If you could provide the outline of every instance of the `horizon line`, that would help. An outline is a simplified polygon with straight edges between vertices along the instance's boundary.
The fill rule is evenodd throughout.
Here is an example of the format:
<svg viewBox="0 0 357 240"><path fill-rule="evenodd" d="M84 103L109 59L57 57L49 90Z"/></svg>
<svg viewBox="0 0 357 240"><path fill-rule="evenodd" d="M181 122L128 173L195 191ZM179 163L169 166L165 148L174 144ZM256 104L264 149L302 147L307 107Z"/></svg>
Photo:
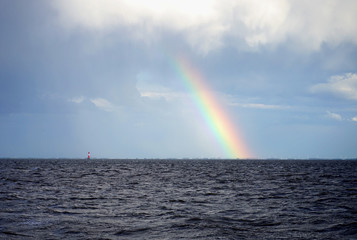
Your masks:
<svg viewBox="0 0 357 240"><path fill-rule="evenodd" d="M349 158L322 158L318 157L304 158L275 158L271 157L265 158L230 158L208 157L201 157L203 158L195 157L173 157L161 158L157 157L131 158L121 158L99 157L91 157L90 159L82 157L83 158L73 157L0 157L0 160L89 160L87 161L94 160L232 160L242 160L246 161L263 160L357 160L357 157Z"/></svg>

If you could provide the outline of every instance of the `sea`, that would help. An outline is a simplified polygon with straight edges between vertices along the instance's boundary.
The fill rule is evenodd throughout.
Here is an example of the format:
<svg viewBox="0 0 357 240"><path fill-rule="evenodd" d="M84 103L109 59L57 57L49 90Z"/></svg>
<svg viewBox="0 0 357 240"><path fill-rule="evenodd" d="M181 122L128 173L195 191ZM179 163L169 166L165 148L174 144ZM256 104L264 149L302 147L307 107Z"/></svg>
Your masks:
<svg viewBox="0 0 357 240"><path fill-rule="evenodd" d="M357 160L265 160L157 159L128 160L110 159L0 159L0 239L357 239Z"/></svg>

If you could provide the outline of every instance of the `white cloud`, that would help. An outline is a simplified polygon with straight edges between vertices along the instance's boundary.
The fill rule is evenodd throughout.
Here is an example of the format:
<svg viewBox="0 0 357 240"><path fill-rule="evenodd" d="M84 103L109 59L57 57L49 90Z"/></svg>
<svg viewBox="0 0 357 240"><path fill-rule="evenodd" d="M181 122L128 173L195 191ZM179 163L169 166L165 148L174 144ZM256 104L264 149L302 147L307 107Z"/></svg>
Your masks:
<svg viewBox="0 0 357 240"><path fill-rule="evenodd" d="M352 122L353 121L357 122L357 116L356 116L352 118Z"/></svg>
<svg viewBox="0 0 357 240"><path fill-rule="evenodd" d="M154 99L158 99L163 98L168 101L174 100L174 99L178 98L183 97L183 93L177 92L166 86L159 82L157 78L153 75L149 73L142 72L137 75L137 77L136 88L139 93L141 97L145 97Z"/></svg>
<svg viewBox="0 0 357 240"><path fill-rule="evenodd" d="M67 100L70 102L77 103L78 104L83 102L85 98L82 96L78 96L80 97L74 97Z"/></svg>
<svg viewBox="0 0 357 240"><path fill-rule="evenodd" d="M234 96L226 94L220 94L220 97L225 104L227 105L240 107L247 108L261 109L274 110L284 110L292 108L290 107L292 106L284 105L268 104L260 103L256 103L248 102L242 103L238 98L237 100ZM258 100L251 100L256 102Z"/></svg>
<svg viewBox="0 0 357 240"><path fill-rule="evenodd" d="M291 108L290 106L280 105L263 104L259 103L230 103L230 105L235 106L237 106L247 108L265 109L278 110L282 110Z"/></svg>
<svg viewBox="0 0 357 240"><path fill-rule="evenodd" d="M184 95L179 93L173 92L169 92L151 91L141 91L140 93L141 97L146 97L154 99L164 98L165 99L168 101L170 101L174 99L179 98L183 96Z"/></svg>
<svg viewBox="0 0 357 240"><path fill-rule="evenodd" d="M93 99L90 99L91 102L97 107L105 111L110 112L114 112L117 108L116 106L111 103L107 100L103 98L97 98Z"/></svg>
<svg viewBox="0 0 357 240"><path fill-rule="evenodd" d="M326 93L334 95L343 98L351 100L357 100L357 74L349 73L348 73L344 75L338 75L330 77L327 83L323 83L317 84L311 87L310 90L313 93Z"/></svg>
<svg viewBox="0 0 357 240"><path fill-rule="evenodd" d="M344 120L343 119L342 116L336 113L333 113L329 111L327 111L326 117L340 121Z"/></svg>
<svg viewBox="0 0 357 240"><path fill-rule="evenodd" d="M310 50L318 50L323 43L337 45L343 42L351 42L357 45L357 16L356 12L357 4L356 0L317 0L313 1L291 0L268 0L264 1L256 0L160 0L56 0L51 3L58 11L61 23L70 28L82 28L106 31L113 31L119 28L124 28L130 31L134 37L147 41L156 38L166 31L182 34L190 45L202 52L208 52L224 45L228 39L243 48L254 49L262 45L274 45L288 41L292 41L294 45Z"/></svg>

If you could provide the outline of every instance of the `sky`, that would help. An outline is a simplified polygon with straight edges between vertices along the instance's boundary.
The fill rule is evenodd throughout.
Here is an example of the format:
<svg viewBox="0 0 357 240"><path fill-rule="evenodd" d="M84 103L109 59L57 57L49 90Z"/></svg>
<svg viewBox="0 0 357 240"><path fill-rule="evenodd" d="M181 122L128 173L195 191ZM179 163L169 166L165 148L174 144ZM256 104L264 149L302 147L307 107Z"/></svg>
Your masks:
<svg viewBox="0 0 357 240"><path fill-rule="evenodd" d="M152 0L148 1L132 0L0 0L0 157L85 158L89 150L93 158L335 158L357 158L357 13L357 2L353 0L265 0Z"/></svg>

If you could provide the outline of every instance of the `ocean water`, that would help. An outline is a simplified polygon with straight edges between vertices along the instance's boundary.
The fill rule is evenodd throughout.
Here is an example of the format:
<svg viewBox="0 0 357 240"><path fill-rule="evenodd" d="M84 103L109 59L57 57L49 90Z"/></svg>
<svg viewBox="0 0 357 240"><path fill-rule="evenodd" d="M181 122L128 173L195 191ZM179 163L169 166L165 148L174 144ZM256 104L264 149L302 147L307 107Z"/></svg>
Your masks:
<svg viewBox="0 0 357 240"><path fill-rule="evenodd" d="M0 239L357 239L357 161L291 160L111 160L50 159L46 160L12 159L1 159L0 164Z"/></svg>

